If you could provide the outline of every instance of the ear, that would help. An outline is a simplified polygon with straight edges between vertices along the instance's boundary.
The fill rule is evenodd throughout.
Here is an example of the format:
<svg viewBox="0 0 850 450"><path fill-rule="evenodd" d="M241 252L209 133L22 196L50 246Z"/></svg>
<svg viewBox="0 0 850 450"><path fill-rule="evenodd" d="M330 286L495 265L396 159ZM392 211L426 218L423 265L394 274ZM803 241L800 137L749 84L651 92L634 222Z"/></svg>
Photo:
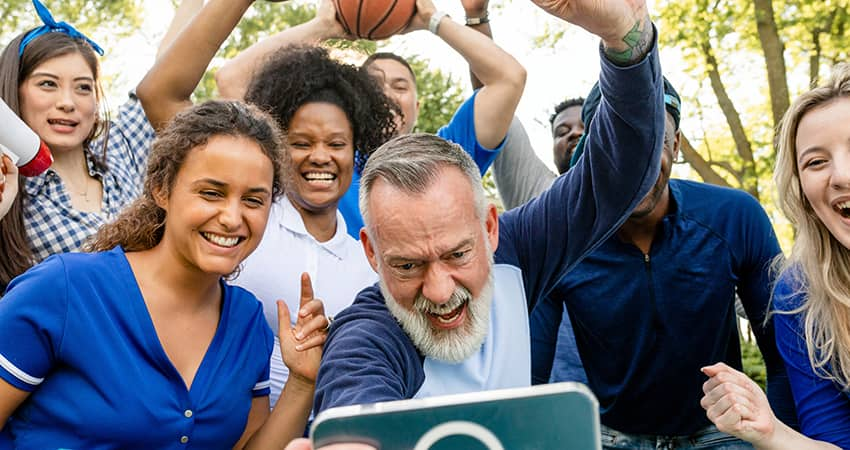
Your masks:
<svg viewBox="0 0 850 450"><path fill-rule="evenodd" d="M377 258L378 256L370 239L365 227L360 229L360 240L370 265L375 272L378 273L378 263Z"/></svg>
<svg viewBox="0 0 850 450"><path fill-rule="evenodd" d="M160 208L166 211L168 210L167 205L168 207L168 195L160 188L154 188L152 194L155 204Z"/></svg>
<svg viewBox="0 0 850 450"><path fill-rule="evenodd" d="M487 238L490 243L491 249L495 252L498 247L499 237L499 230L498 211L495 205L490 202L487 207L485 223L485 229L487 234Z"/></svg>
<svg viewBox="0 0 850 450"><path fill-rule="evenodd" d="M676 130L674 138L674 142L672 156L672 162L678 161L679 154L681 142L682 134L681 130Z"/></svg>

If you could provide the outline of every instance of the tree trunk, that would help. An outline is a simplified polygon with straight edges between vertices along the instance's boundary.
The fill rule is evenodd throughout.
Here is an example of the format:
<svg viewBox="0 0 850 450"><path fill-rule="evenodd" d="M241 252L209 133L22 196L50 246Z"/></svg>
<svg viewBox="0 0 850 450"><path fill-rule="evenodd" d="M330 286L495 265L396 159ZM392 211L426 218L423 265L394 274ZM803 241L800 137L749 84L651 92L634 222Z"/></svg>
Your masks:
<svg viewBox="0 0 850 450"><path fill-rule="evenodd" d="M768 83L770 94L774 128L779 124L783 115L790 105L784 56L784 45L779 36L777 26L775 21L772 0L754 0L755 19L760 42L765 59Z"/></svg>
<svg viewBox="0 0 850 450"><path fill-rule="evenodd" d="M685 161L689 163L694 170L700 175L704 182L711 184L728 187L733 187L713 169L708 161L705 160L696 150L684 134L681 137L680 150Z"/></svg>
<svg viewBox="0 0 850 450"><path fill-rule="evenodd" d="M736 151L742 160L745 176L741 181L741 187L751 193L758 192L758 183L751 144L747 136L739 114L729 96L720 76L718 65L710 43L706 38L701 44L707 68L710 83L719 105L725 117L736 146Z"/></svg>

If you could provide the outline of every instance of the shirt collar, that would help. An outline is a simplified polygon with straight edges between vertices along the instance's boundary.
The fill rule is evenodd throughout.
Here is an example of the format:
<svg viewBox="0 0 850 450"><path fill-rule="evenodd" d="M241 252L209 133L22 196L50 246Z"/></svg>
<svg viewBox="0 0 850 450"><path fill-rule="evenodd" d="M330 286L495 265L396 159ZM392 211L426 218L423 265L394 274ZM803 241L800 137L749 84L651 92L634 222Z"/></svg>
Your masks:
<svg viewBox="0 0 850 450"><path fill-rule="evenodd" d="M55 177L59 178L58 173L51 167L41 174L37 176L25 178L24 187L27 194L30 198L36 197L42 193L43 189L49 178ZM89 175L94 176L100 176L102 180L106 174L99 169L94 157L89 150L85 150L84 153L86 160L87 167Z"/></svg>
<svg viewBox="0 0 850 450"><path fill-rule="evenodd" d="M323 248L331 254L340 259L347 258L347 250L346 241L348 237L346 224L342 215L338 210L336 211L337 219L337 228L333 237L329 240L325 242L319 242L307 231L300 213L296 209L288 197L284 196L278 203L280 205L279 214L279 225L289 231L315 243L319 247Z"/></svg>

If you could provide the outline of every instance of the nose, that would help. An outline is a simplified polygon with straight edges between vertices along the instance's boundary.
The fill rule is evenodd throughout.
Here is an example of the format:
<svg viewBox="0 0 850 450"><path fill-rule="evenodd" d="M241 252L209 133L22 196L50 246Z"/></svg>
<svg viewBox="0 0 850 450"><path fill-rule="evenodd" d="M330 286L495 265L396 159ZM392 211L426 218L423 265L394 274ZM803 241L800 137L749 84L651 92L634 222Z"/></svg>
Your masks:
<svg viewBox="0 0 850 450"><path fill-rule="evenodd" d="M431 301L436 304L443 304L449 301L456 288L456 284L450 272L442 262L435 262L430 264L424 278L422 288L422 294Z"/></svg>
<svg viewBox="0 0 850 450"><path fill-rule="evenodd" d="M241 200L238 198L233 198L223 202L218 215L218 221L226 231L234 231L240 227L242 219L242 209Z"/></svg>
<svg viewBox="0 0 850 450"><path fill-rule="evenodd" d="M833 169L830 176L831 185L836 189L846 189L850 188L850 149L846 152L836 153L834 157Z"/></svg>
<svg viewBox="0 0 850 450"><path fill-rule="evenodd" d="M57 96L56 103L56 108L64 112L71 112L75 110L75 105L73 96L73 92L69 89L60 89Z"/></svg>
<svg viewBox="0 0 850 450"><path fill-rule="evenodd" d="M319 143L313 147L309 155L309 161L314 164L318 165L322 165L327 164L331 161L331 155L330 151L325 144Z"/></svg>

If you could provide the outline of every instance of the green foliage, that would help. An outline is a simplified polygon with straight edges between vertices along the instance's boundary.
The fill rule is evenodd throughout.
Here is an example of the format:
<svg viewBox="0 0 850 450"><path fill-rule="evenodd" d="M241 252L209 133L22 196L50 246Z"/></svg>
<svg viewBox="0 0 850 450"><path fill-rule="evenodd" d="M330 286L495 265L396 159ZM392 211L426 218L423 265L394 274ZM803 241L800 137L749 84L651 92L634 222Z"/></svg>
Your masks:
<svg viewBox="0 0 850 450"><path fill-rule="evenodd" d="M420 57L406 57L416 76L417 91L420 104L420 111L416 126L414 131L419 132L434 133L441 127L449 122L452 116L464 99L462 90L458 82L450 75L443 73L440 69L434 70L429 69L427 60Z"/></svg>
<svg viewBox="0 0 850 450"><path fill-rule="evenodd" d="M142 0L45 0L44 2L56 20L68 22L100 44L108 52L109 44L116 42L117 38L124 37L137 30L142 24ZM21 32L41 24L31 0L4 0L0 5L0 16L3 20L0 24L0 39L4 44Z"/></svg>
<svg viewBox="0 0 850 450"><path fill-rule="evenodd" d="M741 339L740 341L741 345L743 368L744 373L760 385L763 390L766 390L766 370L763 358L757 345L752 340L748 341Z"/></svg>

